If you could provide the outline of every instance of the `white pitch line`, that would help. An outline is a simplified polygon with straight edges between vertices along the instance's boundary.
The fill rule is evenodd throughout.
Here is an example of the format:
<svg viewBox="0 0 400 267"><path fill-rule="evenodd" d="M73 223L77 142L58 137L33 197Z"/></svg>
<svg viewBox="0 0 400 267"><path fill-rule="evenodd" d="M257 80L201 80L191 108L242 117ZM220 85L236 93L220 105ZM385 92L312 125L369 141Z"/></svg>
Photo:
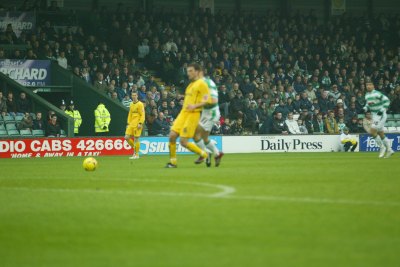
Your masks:
<svg viewBox="0 0 400 267"><path fill-rule="evenodd" d="M225 199L242 200L253 200L258 201L279 202L296 203L315 204L328 204L351 205L378 206L391 206L400 207L400 202L367 201L353 200L320 198L300 197L269 196L257 196L235 195L215 196L216 194L197 193L179 192L154 192L146 191L112 190L81 189L72 189L50 188L40 188L18 187L4 187L0 189L1 190L32 191L50 192L83 193L93 193L114 194L135 195L139 195L143 196L150 195L174 197L188 197L211 198Z"/></svg>
<svg viewBox="0 0 400 267"><path fill-rule="evenodd" d="M304 197L296 197L274 196L257 196L235 195L229 195L222 198L232 199L247 200L255 200L275 202L301 203L329 204L357 205L384 206L396 206L400 207L400 202L396 202L374 201L370 201L343 199L316 198Z"/></svg>
<svg viewBox="0 0 400 267"><path fill-rule="evenodd" d="M117 178L119 179L92 179L90 180L99 181L123 181L144 182L160 182L178 184L192 185L199 186L214 188L222 190L219 192L208 195L211 197L219 198L220 197L225 197L236 192L236 188L229 186L220 184L206 183L202 182L182 181L165 180L157 179L123 179Z"/></svg>
<svg viewBox="0 0 400 267"><path fill-rule="evenodd" d="M87 180L98 181L105 181L109 182L118 181L135 182L154 183L166 183L177 184L190 185L206 187L212 188L221 190L219 192L207 194L201 192L200 195L207 195L210 197L218 198L225 197L236 192L235 188L230 186L219 184L208 183L200 182L184 181L180 181L156 179L140 179L136 178L128 179L121 178L111 179L98 179L92 178ZM60 180L72 180L76 181L76 179L67 178L57 179ZM21 180L33 180L31 179L18 179ZM189 193L192 194L198 194L196 193ZM38 180L44 180L43 178ZM181 194L179 193L173 193L176 194ZM167 191L163 193L168 193ZM126 192L121 190L119 191ZM97 192L97 190L94 191ZM116 192L118 191L113 191Z"/></svg>

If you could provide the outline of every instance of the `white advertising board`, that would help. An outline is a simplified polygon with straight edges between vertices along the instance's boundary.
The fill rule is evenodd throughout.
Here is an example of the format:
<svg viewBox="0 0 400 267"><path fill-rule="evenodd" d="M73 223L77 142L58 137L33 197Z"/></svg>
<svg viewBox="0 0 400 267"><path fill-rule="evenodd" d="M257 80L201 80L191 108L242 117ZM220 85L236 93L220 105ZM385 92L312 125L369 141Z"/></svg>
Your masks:
<svg viewBox="0 0 400 267"><path fill-rule="evenodd" d="M339 135L288 135L284 136L280 135L273 135L269 136L222 136L222 146L225 153L241 153L274 152L334 152L341 151L342 147ZM357 140L358 136L356 136Z"/></svg>

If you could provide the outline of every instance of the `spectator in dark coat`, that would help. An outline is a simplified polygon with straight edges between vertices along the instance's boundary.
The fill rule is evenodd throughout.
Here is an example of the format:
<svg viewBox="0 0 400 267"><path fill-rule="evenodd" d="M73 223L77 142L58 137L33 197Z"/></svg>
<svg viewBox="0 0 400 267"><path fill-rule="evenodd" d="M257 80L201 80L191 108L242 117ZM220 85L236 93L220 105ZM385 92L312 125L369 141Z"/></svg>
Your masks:
<svg viewBox="0 0 400 267"><path fill-rule="evenodd" d="M316 133L326 133L326 127L325 122L324 122L322 113L318 113L316 117L314 118L313 123L313 131Z"/></svg>
<svg viewBox="0 0 400 267"><path fill-rule="evenodd" d="M364 127L364 120L361 118L357 120L358 130L357 132L360 133L366 133L366 131Z"/></svg>
<svg viewBox="0 0 400 267"><path fill-rule="evenodd" d="M218 98L219 105L221 113L224 116L222 117L227 117L229 114L229 105L230 100L229 95L227 91L227 89L225 85L221 85L220 88Z"/></svg>
<svg viewBox="0 0 400 267"><path fill-rule="evenodd" d="M32 130L33 126L33 120L29 113L25 113L24 117L22 119L18 124L18 130Z"/></svg>
<svg viewBox="0 0 400 267"><path fill-rule="evenodd" d="M105 81L104 82L104 77L103 73L99 72L98 74L97 72L97 78L95 82L94 83L94 87L100 91L100 92L107 93L108 91L108 87Z"/></svg>
<svg viewBox="0 0 400 267"><path fill-rule="evenodd" d="M287 116L290 111L289 108L288 108L283 100L281 100L280 99L279 104L275 109L275 113L276 112L282 113L282 119L285 120L286 120Z"/></svg>
<svg viewBox="0 0 400 267"><path fill-rule="evenodd" d="M308 96L306 92L304 92L301 94L300 107L303 111L303 109L312 110L312 104L310 100L309 101Z"/></svg>
<svg viewBox="0 0 400 267"><path fill-rule="evenodd" d="M17 109L17 104L15 100L14 99L13 94L12 92L8 92L7 97L6 104L7 108L7 112L11 115L16 115Z"/></svg>
<svg viewBox="0 0 400 267"><path fill-rule="evenodd" d="M288 134L288 130L287 126L284 121L282 115L283 114L279 112L275 112L274 121L273 119L272 133L275 134Z"/></svg>
<svg viewBox="0 0 400 267"><path fill-rule="evenodd" d="M312 105L312 109L313 111L317 110L320 111L321 109L320 104L319 106L318 100L316 97L313 101Z"/></svg>
<svg viewBox="0 0 400 267"><path fill-rule="evenodd" d="M261 126L259 130L259 134L270 134L272 132L273 124L273 117L268 115L264 121L263 121Z"/></svg>
<svg viewBox="0 0 400 267"><path fill-rule="evenodd" d="M246 75L244 81L244 82L241 87L241 88L243 95L247 96L249 93L253 93L254 95L255 87L253 83L252 84L248 75Z"/></svg>
<svg viewBox="0 0 400 267"><path fill-rule="evenodd" d="M170 130L170 126L169 124L164 117L164 113L159 111L158 118L156 118L152 126L152 131L154 135L163 136L169 135L168 134Z"/></svg>
<svg viewBox="0 0 400 267"><path fill-rule="evenodd" d="M319 99L318 98L318 102L320 109L320 110L323 114L327 114L327 113L329 109L328 103L329 101L328 97L328 93L325 91L323 91Z"/></svg>
<svg viewBox="0 0 400 267"><path fill-rule="evenodd" d="M30 102L27 98L25 93L23 92L20 93L20 97L17 101L17 113L29 113L31 110L31 106Z"/></svg>
<svg viewBox="0 0 400 267"><path fill-rule="evenodd" d="M156 71L158 74L159 75L161 71L163 59L163 54L160 48L159 42L157 41L156 40L153 44L152 48L151 48L148 56L149 68L150 68Z"/></svg>
<svg viewBox="0 0 400 267"><path fill-rule="evenodd" d="M225 118L224 122L221 126L221 132L223 135L227 135L231 134L231 127L230 120L229 118Z"/></svg>
<svg viewBox="0 0 400 267"><path fill-rule="evenodd" d="M5 98L3 98L3 93L4 92L0 91L0 114L1 116L5 116L7 112L7 102Z"/></svg>
<svg viewBox="0 0 400 267"><path fill-rule="evenodd" d="M304 122L306 128L308 132L308 134L312 134L314 132L313 123L313 113L309 113L306 117L306 118Z"/></svg>
<svg viewBox="0 0 400 267"><path fill-rule="evenodd" d="M255 133L259 123L260 122L258 116L256 107L257 105L257 103L253 100L252 102L251 100L250 107L247 109L246 114L246 127L248 127L253 134Z"/></svg>
<svg viewBox="0 0 400 267"><path fill-rule="evenodd" d="M168 84L170 84L174 82L176 73L174 66L170 60L170 57L168 56L166 57L165 57L163 62L162 65L162 77L164 81Z"/></svg>
<svg viewBox="0 0 400 267"><path fill-rule="evenodd" d="M242 118L238 118L233 124L231 128L231 131L230 131L232 135L242 135L244 130L242 122Z"/></svg>
<svg viewBox="0 0 400 267"><path fill-rule="evenodd" d="M295 113L299 114L301 111L301 102L300 95L296 95L295 98L295 100L293 102L294 113Z"/></svg>
<svg viewBox="0 0 400 267"><path fill-rule="evenodd" d="M354 117L352 117L350 121L346 124L350 131L350 132L355 133L361 133L359 127L358 123L358 119L355 115Z"/></svg>
<svg viewBox="0 0 400 267"><path fill-rule="evenodd" d="M240 112L243 112L244 110L245 105L244 104L244 100L243 95L241 91L239 91L235 97L231 100L230 109L230 117L235 118L235 119L238 118Z"/></svg>
<svg viewBox="0 0 400 267"><path fill-rule="evenodd" d="M336 106L336 102L334 97L333 96L329 96L329 100L327 105L328 111L333 110L334 110Z"/></svg>
<svg viewBox="0 0 400 267"><path fill-rule="evenodd" d="M350 105L345 112L345 121L347 122L351 121L353 117L357 117L356 103L351 103ZM350 128L350 132L355 133L357 133L351 129Z"/></svg>
<svg viewBox="0 0 400 267"><path fill-rule="evenodd" d="M116 91L117 92L119 101L122 101L127 94L130 98L131 96L131 90L129 90L127 82L123 82L121 87L118 87Z"/></svg>
<svg viewBox="0 0 400 267"><path fill-rule="evenodd" d="M127 76L126 78L120 74L120 72L119 68L115 68L114 70L114 74L111 79L115 81L115 87L121 87L123 82L127 80Z"/></svg>
<svg viewBox="0 0 400 267"><path fill-rule="evenodd" d="M295 110L293 100L292 98L288 98L286 104L287 109L289 112L290 114L290 112L294 113Z"/></svg>
<svg viewBox="0 0 400 267"><path fill-rule="evenodd" d="M305 91L306 87L303 82L301 76L297 76L295 81L293 82L293 86L294 90L298 93L303 93L301 92Z"/></svg>
<svg viewBox="0 0 400 267"><path fill-rule="evenodd" d="M169 105L168 109L170 116L175 120L179 113L179 111L174 100L171 100Z"/></svg>
<svg viewBox="0 0 400 267"><path fill-rule="evenodd" d="M261 102L261 103L258 108L257 110L257 114L260 122L260 124L264 122L267 119L268 115L267 106L265 102Z"/></svg>
<svg viewBox="0 0 400 267"><path fill-rule="evenodd" d="M36 118L33 121L33 130L45 130L45 126L42 118L42 114L41 112L37 112L36 114Z"/></svg>
<svg viewBox="0 0 400 267"><path fill-rule="evenodd" d="M57 121L57 117L54 113L51 117L51 119L48 124L46 130L46 136L49 137L59 137L61 133L61 129L59 124Z"/></svg>
<svg viewBox="0 0 400 267"><path fill-rule="evenodd" d="M138 97L139 101L144 102L146 101L147 97L146 87L147 86L143 85L140 88L139 92L138 90Z"/></svg>

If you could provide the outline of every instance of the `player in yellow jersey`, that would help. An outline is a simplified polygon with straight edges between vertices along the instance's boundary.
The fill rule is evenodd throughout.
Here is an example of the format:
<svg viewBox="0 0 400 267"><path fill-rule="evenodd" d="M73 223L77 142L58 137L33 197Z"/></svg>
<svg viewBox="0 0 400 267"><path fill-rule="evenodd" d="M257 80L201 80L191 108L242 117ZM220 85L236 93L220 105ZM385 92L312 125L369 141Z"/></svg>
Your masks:
<svg viewBox="0 0 400 267"><path fill-rule="evenodd" d="M129 112L127 120L127 126L125 134L125 139L134 150L134 155L129 159L139 159L140 141L140 137L142 132L143 126L145 119L145 111L143 103L138 100L138 92L131 92L132 101L133 101L130 105Z"/></svg>
<svg viewBox="0 0 400 267"><path fill-rule="evenodd" d="M205 105L210 101L210 94L207 85L203 79L200 79L200 72L202 71L202 67L196 63L188 64L187 71L188 77L191 82L186 88L184 102L182 109L175 121L170 131L169 140L170 160L166 167L167 168L177 168L176 147L176 141L179 135L180 137L180 143L182 146L204 158L208 157L207 153L192 142L188 142L189 139L193 137L199 122L202 108Z"/></svg>

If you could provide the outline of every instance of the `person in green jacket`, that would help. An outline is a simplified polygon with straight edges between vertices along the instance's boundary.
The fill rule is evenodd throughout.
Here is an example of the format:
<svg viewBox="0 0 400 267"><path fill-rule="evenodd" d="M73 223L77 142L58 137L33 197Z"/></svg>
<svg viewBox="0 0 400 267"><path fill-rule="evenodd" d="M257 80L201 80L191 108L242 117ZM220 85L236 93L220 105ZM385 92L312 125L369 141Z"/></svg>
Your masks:
<svg viewBox="0 0 400 267"><path fill-rule="evenodd" d="M77 110L75 110L75 108L73 100L71 100L67 109L65 112L67 114L73 118L74 120L74 134L78 134L79 132L79 127L80 127L82 123L82 119L79 111Z"/></svg>
<svg viewBox="0 0 400 267"><path fill-rule="evenodd" d="M94 112L95 120L95 133L97 134L101 134L108 133L109 131L109 125L111 121L110 113L109 112L103 103L99 102L99 104L95 110Z"/></svg>

